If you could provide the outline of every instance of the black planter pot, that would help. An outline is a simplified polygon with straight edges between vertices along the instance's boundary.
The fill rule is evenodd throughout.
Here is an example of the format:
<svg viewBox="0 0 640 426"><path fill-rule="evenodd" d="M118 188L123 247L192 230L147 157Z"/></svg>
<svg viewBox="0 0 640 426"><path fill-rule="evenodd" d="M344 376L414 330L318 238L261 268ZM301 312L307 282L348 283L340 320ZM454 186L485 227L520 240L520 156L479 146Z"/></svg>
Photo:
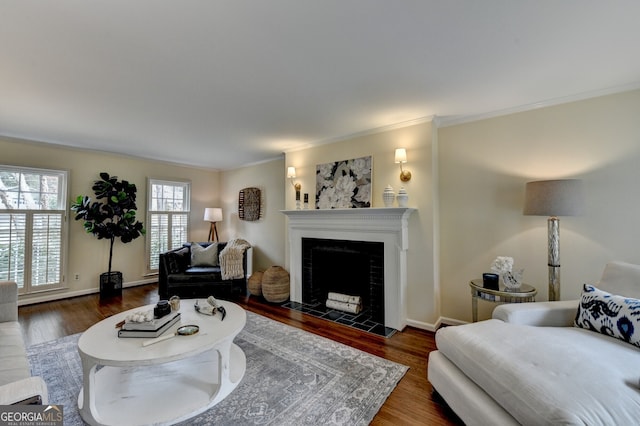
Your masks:
<svg viewBox="0 0 640 426"><path fill-rule="evenodd" d="M102 273L100 276L100 298L102 299L109 298L122 295L122 284L123 282L122 273L118 271L113 271L110 273Z"/></svg>

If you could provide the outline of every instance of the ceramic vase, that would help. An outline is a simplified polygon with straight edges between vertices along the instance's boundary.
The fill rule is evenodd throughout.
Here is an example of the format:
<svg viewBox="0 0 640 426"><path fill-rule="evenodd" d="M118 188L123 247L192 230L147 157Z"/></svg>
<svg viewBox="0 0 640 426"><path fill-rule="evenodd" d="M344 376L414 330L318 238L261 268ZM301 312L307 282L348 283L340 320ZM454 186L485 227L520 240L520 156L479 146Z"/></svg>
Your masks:
<svg viewBox="0 0 640 426"><path fill-rule="evenodd" d="M407 207L408 203L408 195L406 189L402 186L398 191L398 193L396 197L398 204L399 207Z"/></svg>
<svg viewBox="0 0 640 426"><path fill-rule="evenodd" d="M384 206L387 207L392 207L395 199L395 193L393 189L390 185L387 185L383 192L383 198Z"/></svg>

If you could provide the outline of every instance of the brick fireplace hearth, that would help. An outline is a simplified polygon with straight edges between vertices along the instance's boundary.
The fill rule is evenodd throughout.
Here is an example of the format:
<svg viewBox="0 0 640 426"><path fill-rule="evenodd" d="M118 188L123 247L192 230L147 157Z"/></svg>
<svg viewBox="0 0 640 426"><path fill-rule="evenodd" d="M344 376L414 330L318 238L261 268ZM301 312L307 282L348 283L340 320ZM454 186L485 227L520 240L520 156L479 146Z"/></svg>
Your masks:
<svg viewBox="0 0 640 426"><path fill-rule="evenodd" d="M382 260L377 261L383 265L383 282L384 326L401 331L407 323L406 307L407 267L406 252L409 248L408 227L408 218L415 209L407 208L363 208L357 209L310 210L287 210L282 213L288 216L288 236L289 266L291 281L291 302L303 303L303 239L312 239L382 243Z"/></svg>
<svg viewBox="0 0 640 426"><path fill-rule="evenodd" d="M374 242L310 238L302 238L302 303L312 305L325 303L330 292L338 293L360 297L362 301L362 310L367 311L372 320L384 325L384 262L383 243Z"/></svg>

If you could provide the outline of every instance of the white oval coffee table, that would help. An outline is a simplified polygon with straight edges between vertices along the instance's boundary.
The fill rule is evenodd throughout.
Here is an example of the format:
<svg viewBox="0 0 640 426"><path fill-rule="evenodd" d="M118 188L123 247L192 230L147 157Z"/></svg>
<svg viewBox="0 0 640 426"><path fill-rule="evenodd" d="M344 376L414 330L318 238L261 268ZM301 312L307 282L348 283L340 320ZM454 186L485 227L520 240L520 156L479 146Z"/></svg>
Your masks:
<svg viewBox="0 0 640 426"><path fill-rule="evenodd" d="M195 299L182 299L180 305L181 321L165 333L174 333L179 325L195 324L200 327L199 332L192 336L179 336L144 347L141 342L148 340L144 338L118 338L115 326L130 313L153 309L153 304L117 314L94 325L81 335L78 344L83 370L83 387L78 397L78 404L81 417L90 425L119 425L172 424L192 417L210 408L225 398L239 384L246 370L246 360L244 352L232 341L246 324L246 313L242 308L232 302L218 301L226 309L226 317L221 322L221 315L210 316L198 313L194 310ZM207 304L206 300L200 300L200 304Z"/></svg>

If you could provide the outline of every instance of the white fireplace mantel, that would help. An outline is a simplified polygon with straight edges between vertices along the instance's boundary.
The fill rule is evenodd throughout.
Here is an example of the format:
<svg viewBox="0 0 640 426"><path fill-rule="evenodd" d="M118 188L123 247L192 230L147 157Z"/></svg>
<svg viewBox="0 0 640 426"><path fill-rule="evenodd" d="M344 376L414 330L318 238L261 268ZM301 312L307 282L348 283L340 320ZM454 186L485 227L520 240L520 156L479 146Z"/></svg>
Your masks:
<svg viewBox="0 0 640 426"><path fill-rule="evenodd" d="M406 251L409 247L408 218L417 209L409 208L360 208L352 209L282 210L288 218L289 262L291 281L290 299L295 302L302 302L302 238L312 238L380 242L384 243L384 282L385 304L385 326L401 330L407 325L406 305L407 271Z"/></svg>

